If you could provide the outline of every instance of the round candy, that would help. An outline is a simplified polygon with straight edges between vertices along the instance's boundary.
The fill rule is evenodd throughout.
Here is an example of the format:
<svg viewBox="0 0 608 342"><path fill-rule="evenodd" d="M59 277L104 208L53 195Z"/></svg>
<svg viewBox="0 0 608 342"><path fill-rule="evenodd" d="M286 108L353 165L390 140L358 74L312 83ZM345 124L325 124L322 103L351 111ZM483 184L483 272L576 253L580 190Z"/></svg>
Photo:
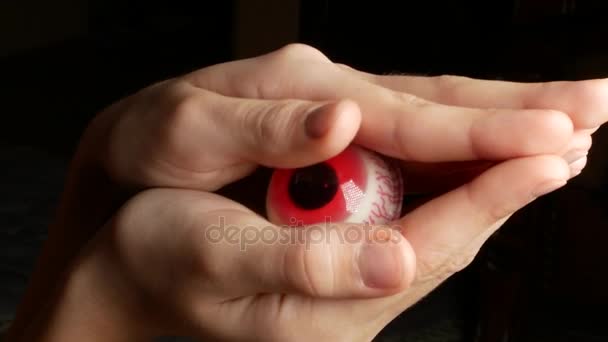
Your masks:
<svg viewBox="0 0 608 342"><path fill-rule="evenodd" d="M377 224L384 224L400 217L403 198L403 183L400 170L377 154L352 144L338 155L324 162L297 169L275 169L270 182L266 201L267 215L270 221L279 225L298 226L326 222L343 222Z"/></svg>

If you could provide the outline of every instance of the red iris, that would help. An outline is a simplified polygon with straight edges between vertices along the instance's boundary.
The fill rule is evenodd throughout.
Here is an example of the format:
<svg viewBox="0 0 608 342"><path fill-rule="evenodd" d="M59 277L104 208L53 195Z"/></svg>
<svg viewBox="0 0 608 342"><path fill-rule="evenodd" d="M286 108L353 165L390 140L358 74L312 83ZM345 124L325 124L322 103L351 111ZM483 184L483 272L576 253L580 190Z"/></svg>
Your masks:
<svg viewBox="0 0 608 342"><path fill-rule="evenodd" d="M338 222L343 221L352 213L347 210L347 199L343 191L345 184L355 185L365 193L367 183L367 174L363 160L355 149L348 148L340 154L324 162L307 167L296 169L276 169L270 183L267 200L267 212L269 219L275 223L293 226L302 224L307 225L323 222Z"/></svg>

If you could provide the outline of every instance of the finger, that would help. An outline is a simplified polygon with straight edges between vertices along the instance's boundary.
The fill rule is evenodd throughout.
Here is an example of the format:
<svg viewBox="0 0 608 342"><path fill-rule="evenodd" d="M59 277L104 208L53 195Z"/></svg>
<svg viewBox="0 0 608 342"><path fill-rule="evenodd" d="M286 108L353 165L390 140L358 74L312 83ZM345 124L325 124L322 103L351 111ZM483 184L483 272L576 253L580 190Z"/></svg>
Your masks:
<svg viewBox="0 0 608 342"><path fill-rule="evenodd" d="M456 106L463 106L480 108L543 109L552 109L568 113L577 129L591 129L601 125L608 120L608 111L604 105L608 99L608 79L599 79L580 81L561 81L537 83L525 83L488 80L479 80L465 77L453 76L426 77L420 76L385 75L376 75L342 67L344 69L374 83L397 91L414 94L425 99Z"/></svg>
<svg viewBox="0 0 608 342"><path fill-rule="evenodd" d="M229 98L218 95L213 120L219 132L228 132L228 136L224 137L225 151L237 159L275 168L291 168L307 166L331 158L347 147L353 140L358 131L361 120L361 114L358 106L352 101L323 102L296 100L266 100Z"/></svg>
<svg viewBox="0 0 608 342"><path fill-rule="evenodd" d="M591 136L587 133L583 131L578 131L573 134L572 139L568 145L564 149L561 154L564 159L567 163L571 163L587 155L588 154L592 144Z"/></svg>
<svg viewBox="0 0 608 342"><path fill-rule="evenodd" d="M147 263L154 263L158 270L157 275L172 274L172 281L180 281L179 291L187 296L201 297L201 293L212 294L219 300L223 300L262 293L287 293L328 298L376 297L396 292L405 288L414 277L415 258L411 248L398 232L388 227L375 227L360 225L324 225L294 228L284 228L273 225L240 204L214 194L186 190L158 189L146 191L130 202L117 219L125 230L120 232L120 242L132 248L124 248L134 270L146 270ZM146 283L158 285L166 291L167 281L147 279ZM150 220L150 212L155 213L154 221Z"/></svg>
<svg viewBox="0 0 608 342"><path fill-rule="evenodd" d="M213 217L207 216L208 220L214 222L213 230L221 232L212 244L207 244L202 259L206 265L203 269L218 268L217 264L221 264L221 270L215 271L212 277L217 291L225 295L242 296L267 293L296 294L321 298L364 298L388 295L404 289L413 278L415 261L411 248L398 232L388 227L329 225L323 224L298 228L278 227L249 212L213 212ZM231 239L225 238L232 229Z"/></svg>
<svg viewBox="0 0 608 342"><path fill-rule="evenodd" d="M403 234L415 250L418 262L418 279L443 279L466 266L472 259L481 245L469 246L480 236L489 237L509 215L522 208L535 198L562 186L570 176L570 169L563 159L553 156L537 156L510 160L494 166L472 181L448 193L425 204L403 218L400 222Z"/></svg>
<svg viewBox="0 0 608 342"><path fill-rule="evenodd" d="M508 109L488 110L444 105L424 100L418 97L394 91L366 81L347 72L324 60L313 61L294 59L293 55L309 53L307 47L289 52L284 51L259 59L252 59L221 66L191 74L186 78L196 86L212 90L229 96L273 99L288 98L340 100L351 99L359 105L362 115L361 127L354 142L360 145L395 158L425 162L482 159L501 159L535 154L554 153L565 146L572 133L572 123L566 114L552 110L512 110Z"/></svg>
<svg viewBox="0 0 608 342"><path fill-rule="evenodd" d="M352 301L337 302L332 298L373 297L400 289L413 278L415 261L411 248L403 239L395 240L395 244L385 241L393 230L372 229L358 233L372 232L373 242L350 232L351 239L342 243L338 239L308 240L309 248L302 248L302 244L282 244L265 241L250 241L241 249L239 243L227 242L228 234L221 239L207 231L224 214L226 218L225 229L231 226L254 229L259 230L266 222L240 205L214 194L178 189L155 189L140 193L124 207L114 221L117 229L107 234L129 276L129 280L135 281L145 297L160 301L172 311L168 313L175 318L165 322L162 329L172 333L202 334L201 329L229 339L239 339L245 336L277 336L276 331L271 334L260 334L260 327L266 328L278 323L286 333L285 327L294 322L293 313L305 320L327 317L338 308L354 307L350 314L363 318L364 302L351 306ZM362 279L371 271L372 287ZM377 288L388 279L391 290ZM239 322L238 329L234 329L234 322ZM312 310L311 303L320 304ZM284 296L293 292L301 295ZM381 243L370 247L368 243ZM383 262L387 252L389 260Z"/></svg>
<svg viewBox="0 0 608 342"><path fill-rule="evenodd" d="M407 186L404 190L407 195L419 195L423 194L428 195L437 195L449 191L470 181L496 163L492 162L479 161L457 162L429 163L409 162L403 160L401 163L404 177L407 181ZM557 154L562 156L565 161L570 164L584 157L588 154L592 144L592 140L588 130L582 130L574 132L571 140L565 148Z"/></svg>
<svg viewBox="0 0 608 342"><path fill-rule="evenodd" d="M215 190L249 174L259 165L276 168L296 168L320 162L335 156L353 141L361 121L361 114L358 106L352 101L260 100L229 97L194 87L184 82L172 82L163 88L160 95L153 91L147 91L152 110L125 112L114 126L104 164L113 178L125 183L146 187L162 187L166 186L207 190Z"/></svg>
<svg viewBox="0 0 608 342"><path fill-rule="evenodd" d="M583 170L587 164L587 156L584 156L577 160L576 160L569 165L570 169L570 173L571 177L575 177L579 175Z"/></svg>

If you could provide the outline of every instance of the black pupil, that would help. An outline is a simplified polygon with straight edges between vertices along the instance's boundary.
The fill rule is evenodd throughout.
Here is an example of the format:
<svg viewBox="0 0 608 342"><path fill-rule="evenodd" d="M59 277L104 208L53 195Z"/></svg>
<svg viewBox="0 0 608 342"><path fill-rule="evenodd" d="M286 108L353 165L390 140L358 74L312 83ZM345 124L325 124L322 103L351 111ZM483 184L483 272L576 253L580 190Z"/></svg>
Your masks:
<svg viewBox="0 0 608 342"><path fill-rule="evenodd" d="M289 194L295 205L304 209L317 209L322 207L331 201L337 192L338 188L338 178L333 168L325 163L320 163L314 165L296 170L292 176L289 185Z"/></svg>

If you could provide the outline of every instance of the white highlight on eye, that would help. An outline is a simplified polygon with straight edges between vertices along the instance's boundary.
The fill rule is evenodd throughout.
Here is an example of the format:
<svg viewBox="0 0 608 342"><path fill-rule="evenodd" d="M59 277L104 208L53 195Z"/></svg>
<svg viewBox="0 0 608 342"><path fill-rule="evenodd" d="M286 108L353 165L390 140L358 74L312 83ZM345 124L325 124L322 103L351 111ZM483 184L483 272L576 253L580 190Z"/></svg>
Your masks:
<svg viewBox="0 0 608 342"><path fill-rule="evenodd" d="M351 213L355 213L358 212L361 202L365 196L364 191L356 185L352 179L347 182L343 183L341 186L342 193L344 197L346 206L346 210Z"/></svg>

